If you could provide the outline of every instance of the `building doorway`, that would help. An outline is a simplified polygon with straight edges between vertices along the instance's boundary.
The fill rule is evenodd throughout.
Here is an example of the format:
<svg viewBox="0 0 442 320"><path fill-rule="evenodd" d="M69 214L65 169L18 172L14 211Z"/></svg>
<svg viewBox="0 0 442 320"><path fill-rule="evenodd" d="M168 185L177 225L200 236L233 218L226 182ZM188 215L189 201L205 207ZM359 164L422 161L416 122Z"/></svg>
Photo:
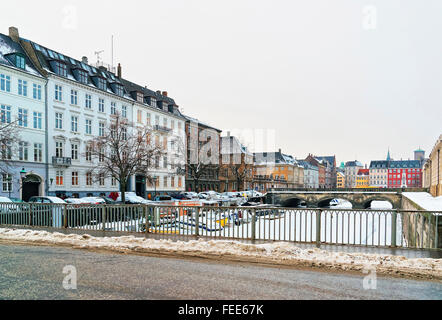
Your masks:
<svg viewBox="0 0 442 320"><path fill-rule="evenodd" d="M26 202L32 197L36 196L40 196L41 185L42 181L41 180L38 176L34 175L29 175L23 180L22 193L22 200Z"/></svg>
<svg viewBox="0 0 442 320"><path fill-rule="evenodd" d="M141 197L145 198L146 196L146 180L145 176L137 175L136 178L136 194Z"/></svg>

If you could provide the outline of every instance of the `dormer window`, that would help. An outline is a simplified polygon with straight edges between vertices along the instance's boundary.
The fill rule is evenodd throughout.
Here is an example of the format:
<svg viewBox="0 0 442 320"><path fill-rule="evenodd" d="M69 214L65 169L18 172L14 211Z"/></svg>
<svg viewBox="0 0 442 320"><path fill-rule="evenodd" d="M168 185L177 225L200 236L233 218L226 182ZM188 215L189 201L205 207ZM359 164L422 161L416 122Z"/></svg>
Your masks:
<svg viewBox="0 0 442 320"><path fill-rule="evenodd" d="M106 90L107 88L107 84L106 80L102 78L98 78L97 80L98 80L97 82L98 88L102 90Z"/></svg>
<svg viewBox="0 0 442 320"><path fill-rule="evenodd" d="M25 64L25 59L24 57L20 55L16 55L16 67L23 69L25 69L26 63Z"/></svg>
<svg viewBox="0 0 442 320"><path fill-rule="evenodd" d="M152 97L150 97L150 101L149 105L152 107L156 107L156 99Z"/></svg>
<svg viewBox="0 0 442 320"><path fill-rule="evenodd" d="M56 74L60 76L67 77L67 67L65 63L58 61L56 61L54 65L54 70Z"/></svg>
<svg viewBox="0 0 442 320"><path fill-rule="evenodd" d="M88 83L88 76L86 72L82 70L77 70L78 80L80 82L86 84Z"/></svg>
<svg viewBox="0 0 442 320"><path fill-rule="evenodd" d="M144 101L144 97L143 93L139 92L137 92L136 97L137 101L143 103Z"/></svg>
<svg viewBox="0 0 442 320"><path fill-rule="evenodd" d="M119 96L124 96L124 91L123 86L117 83L112 83L111 86L115 94Z"/></svg>

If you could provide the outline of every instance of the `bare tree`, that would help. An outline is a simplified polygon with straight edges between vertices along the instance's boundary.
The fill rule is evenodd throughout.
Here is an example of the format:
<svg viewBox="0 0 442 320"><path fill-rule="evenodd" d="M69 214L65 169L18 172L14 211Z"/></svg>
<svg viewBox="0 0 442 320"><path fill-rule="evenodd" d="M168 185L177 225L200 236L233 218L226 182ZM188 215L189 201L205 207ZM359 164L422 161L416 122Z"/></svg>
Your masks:
<svg viewBox="0 0 442 320"><path fill-rule="evenodd" d="M125 203L125 195L128 180L132 175L139 174L143 175L151 181L150 172L152 168L157 167L160 156L164 154L164 150L160 146L155 144L153 140L153 131L147 127L139 127L117 114L113 116L110 122L100 135L89 141L85 155L87 159L95 161L95 165L90 171L96 179L102 179L106 177L110 177L115 179L119 182L122 202Z"/></svg>
<svg viewBox="0 0 442 320"><path fill-rule="evenodd" d="M17 145L20 140L19 129L18 131L17 121L12 122L7 120L5 114L0 114L0 174L7 174L11 165L11 161L16 149Z"/></svg>

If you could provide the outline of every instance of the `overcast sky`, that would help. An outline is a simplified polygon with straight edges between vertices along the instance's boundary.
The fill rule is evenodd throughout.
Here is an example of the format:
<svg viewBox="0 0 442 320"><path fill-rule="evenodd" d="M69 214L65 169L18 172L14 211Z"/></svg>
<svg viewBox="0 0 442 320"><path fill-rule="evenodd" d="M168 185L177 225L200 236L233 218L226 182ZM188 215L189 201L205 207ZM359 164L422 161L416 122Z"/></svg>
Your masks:
<svg viewBox="0 0 442 320"><path fill-rule="evenodd" d="M336 155L338 162L358 159L366 164L371 160L385 159L389 146L394 159L408 159L419 146L430 152L442 130L442 0L333 0L290 0L286 1L234 0L89 1L21 1L19 6L15 1L2 2L0 32L7 34L9 25L17 26L21 36L78 59L85 55L92 61L96 60L95 51L103 50L102 59L111 63L111 35L114 35L114 62L122 63L123 77L152 89L167 91L185 113L226 131L245 130L243 136L256 131L256 137L264 135L275 138L259 143L256 151L278 148L298 158L304 158L310 153L321 155Z"/></svg>

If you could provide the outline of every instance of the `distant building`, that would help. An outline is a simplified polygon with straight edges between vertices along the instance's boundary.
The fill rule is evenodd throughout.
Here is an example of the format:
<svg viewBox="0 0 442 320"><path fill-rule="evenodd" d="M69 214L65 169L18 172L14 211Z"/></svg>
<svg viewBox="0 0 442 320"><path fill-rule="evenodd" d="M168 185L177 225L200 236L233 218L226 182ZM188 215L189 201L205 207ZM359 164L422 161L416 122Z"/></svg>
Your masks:
<svg viewBox="0 0 442 320"><path fill-rule="evenodd" d="M442 143L442 133L436 142L436 143L429 156L429 158L426 162L424 166L424 187L430 188L430 193L434 196L442 196L442 161L441 157Z"/></svg>
<svg viewBox="0 0 442 320"><path fill-rule="evenodd" d="M309 154L305 161L318 168L318 180L319 188L323 188L322 189L326 188L327 163L323 161L318 159L311 154Z"/></svg>
<svg viewBox="0 0 442 320"><path fill-rule="evenodd" d="M388 188L422 188L422 161L414 160L401 160L399 161L390 161L388 165Z"/></svg>
<svg viewBox="0 0 442 320"><path fill-rule="evenodd" d="M315 189L319 188L319 168L316 166L304 160L297 160L298 164L304 168L304 188L311 188Z"/></svg>
<svg viewBox="0 0 442 320"><path fill-rule="evenodd" d="M355 188L356 186L356 178L358 173L360 169L364 169L364 167L362 163L356 160L354 161L350 161L345 164L345 170L346 184L346 188Z"/></svg>
<svg viewBox="0 0 442 320"><path fill-rule="evenodd" d="M277 152L254 153L254 164L253 185L253 189L264 193L273 188L302 188L304 184L304 170L293 157L282 153L281 149Z"/></svg>
<svg viewBox="0 0 442 320"><path fill-rule="evenodd" d="M370 170L368 169L360 169L356 177L356 188L368 188L369 186L369 174Z"/></svg>
<svg viewBox="0 0 442 320"><path fill-rule="evenodd" d="M339 171L337 173L337 186L335 187L340 188L345 188L345 174L343 172Z"/></svg>
<svg viewBox="0 0 442 320"><path fill-rule="evenodd" d="M369 174L369 182L370 186L376 187L379 188L387 188L388 186L388 171L389 161L385 160L381 161L373 161L370 163Z"/></svg>
<svg viewBox="0 0 442 320"><path fill-rule="evenodd" d="M414 152L414 160L423 161L425 160L425 151L419 148L419 149Z"/></svg>
<svg viewBox="0 0 442 320"><path fill-rule="evenodd" d="M322 162L323 166L324 164L326 168L325 177L325 188L329 189L332 188L336 188L337 183L336 178L337 180L336 172L337 174L336 161L336 156L315 156L316 159Z"/></svg>

